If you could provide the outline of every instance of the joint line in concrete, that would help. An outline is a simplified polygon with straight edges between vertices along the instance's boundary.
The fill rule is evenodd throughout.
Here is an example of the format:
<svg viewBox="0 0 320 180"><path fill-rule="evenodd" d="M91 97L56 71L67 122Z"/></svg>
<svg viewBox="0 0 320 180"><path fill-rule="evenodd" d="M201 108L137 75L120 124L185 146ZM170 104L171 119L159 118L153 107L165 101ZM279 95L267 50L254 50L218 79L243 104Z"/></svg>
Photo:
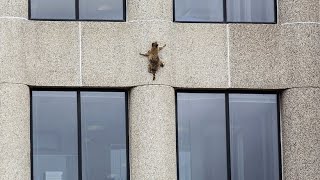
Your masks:
<svg viewBox="0 0 320 180"><path fill-rule="evenodd" d="M282 25L287 25L300 24L320 24L320 22L290 22L281 24Z"/></svg>
<svg viewBox="0 0 320 180"><path fill-rule="evenodd" d="M29 20L27 18L21 17L5 16L1 16L3 17L0 17L0 19L14 19L25 20Z"/></svg>

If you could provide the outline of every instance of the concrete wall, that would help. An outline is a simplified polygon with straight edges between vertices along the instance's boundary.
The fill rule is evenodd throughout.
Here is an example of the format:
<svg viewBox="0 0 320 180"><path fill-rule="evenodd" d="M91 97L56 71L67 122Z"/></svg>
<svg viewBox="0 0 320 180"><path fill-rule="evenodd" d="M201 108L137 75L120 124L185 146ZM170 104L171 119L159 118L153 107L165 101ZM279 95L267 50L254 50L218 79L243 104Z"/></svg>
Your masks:
<svg viewBox="0 0 320 180"><path fill-rule="evenodd" d="M130 100L130 146L131 176L133 180L156 179L176 179L175 141L174 94L174 88L215 88L274 89L285 89L282 100L282 111L284 178L288 180L312 180L320 177L319 172L320 162L319 158L320 136L316 130L320 128L318 108L320 77L320 0L278 0L278 23L269 25L255 24L220 24L172 23L172 0L127 0L127 22L118 23L104 22L43 22L27 20L27 1L9 0L0 0L0 126L1 132L0 143L0 179L21 180L30 180L29 111L29 91L27 86L94 87L125 87L131 89ZM158 72L156 81L152 81L152 75L147 72L147 60L139 55L140 52L146 52L153 41L158 41L160 45L168 44L161 54L166 66ZM148 148L151 139L140 139L150 136L161 140L161 134L166 141L160 141ZM161 159L160 167L156 168L154 163ZM149 127L157 128L156 132L150 131ZM138 126L146 130L142 134ZM152 111L157 116L149 116ZM151 94L156 99L149 99ZM157 127L158 122L164 127ZM155 111L158 107L162 111ZM152 148L151 152L145 149ZM146 159L140 157L151 157Z"/></svg>

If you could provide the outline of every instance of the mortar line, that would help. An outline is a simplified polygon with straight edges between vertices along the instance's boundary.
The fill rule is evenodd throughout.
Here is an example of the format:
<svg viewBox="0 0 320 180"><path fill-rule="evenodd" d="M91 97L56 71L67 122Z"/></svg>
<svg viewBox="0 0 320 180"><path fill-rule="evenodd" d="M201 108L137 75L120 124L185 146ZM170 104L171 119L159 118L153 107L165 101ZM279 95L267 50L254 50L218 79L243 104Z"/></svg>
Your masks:
<svg viewBox="0 0 320 180"><path fill-rule="evenodd" d="M1 19L16 19L25 20L29 20L27 18L21 17L7 16L3 16L1 17L0 18Z"/></svg>
<svg viewBox="0 0 320 180"><path fill-rule="evenodd" d="M134 20L128 21L128 23L137 22L167 22L172 23L173 21L166 20L154 19L151 19L147 20Z"/></svg>
<svg viewBox="0 0 320 180"><path fill-rule="evenodd" d="M229 29L229 25L228 23L226 27L227 41L227 58L228 74L228 87L231 88L231 75L230 60L230 39L229 35L230 35Z"/></svg>
<svg viewBox="0 0 320 180"><path fill-rule="evenodd" d="M79 22L79 73L80 77L79 79L80 83L79 83L81 87L82 85L82 31L81 22Z"/></svg>
<svg viewBox="0 0 320 180"><path fill-rule="evenodd" d="M300 24L320 24L320 22L290 22L281 24L282 25L287 25Z"/></svg>

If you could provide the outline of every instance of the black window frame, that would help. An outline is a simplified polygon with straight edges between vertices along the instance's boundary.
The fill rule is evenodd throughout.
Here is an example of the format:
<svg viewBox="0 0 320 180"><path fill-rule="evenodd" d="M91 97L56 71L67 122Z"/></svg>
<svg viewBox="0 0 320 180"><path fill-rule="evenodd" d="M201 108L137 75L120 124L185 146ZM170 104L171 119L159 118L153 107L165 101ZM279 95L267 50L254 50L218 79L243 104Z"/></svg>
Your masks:
<svg viewBox="0 0 320 180"><path fill-rule="evenodd" d="M75 92L77 95L77 124L78 156L78 180L82 180L82 146L81 123L81 97L80 93L83 92L124 92L125 94L125 120L126 126L125 124L126 130L125 129L126 145L126 150L127 176L127 180L130 180L130 156L129 158L130 153L129 130L129 122L128 109L129 111L128 102L128 89L113 89L91 88L61 88L39 87L30 87L29 89L30 101L30 153L31 171L30 176L31 174L31 180L34 180L33 153L33 116L32 112L33 102L32 94L33 96L33 91L38 91L67 92Z"/></svg>
<svg viewBox="0 0 320 180"><path fill-rule="evenodd" d="M277 9L278 7L277 0L274 0L274 21L272 22L257 22L251 21L253 22L241 21L237 22L231 21L227 21L227 0L222 0L223 2L223 21L177 21L175 17L175 8L176 3L174 2L177 0L173 0L173 22L178 23L198 23L215 24L277 24L278 19L277 15L278 9Z"/></svg>
<svg viewBox="0 0 320 180"><path fill-rule="evenodd" d="M230 115L229 94L272 94L276 95L277 103L277 120L278 120L277 124L278 128L277 129L278 135L277 141L278 139L278 146L279 176L279 180L283 180L282 169L283 171L282 162L282 152L281 129L281 118L280 120L281 115L280 113L281 109L280 105L281 91L271 90L209 90L189 89L176 89L175 92L175 99L176 131L176 151L177 173L177 180L181 180L179 178L179 153L178 120L178 98L177 94L180 93L221 93L225 95L225 107L226 135L227 165L227 178L228 180L232 180L231 173L231 152L230 143L231 139L230 134L231 136L230 129Z"/></svg>
<svg viewBox="0 0 320 180"><path fill-rule="evenodd" d="M116 20L98 19L79 19L79 13L80 5L79 0L74 0L75 2L75 19L59 19L37 18L32 18L31 15L31 1L33 0L28 0L28 18L29 20L40 21L71 21L71 22L75 21L79 22L84 21L84 22L88 21L99 22L126 22L127 16L126 18L127 4L127 0L123 0L123 19L121 20Z"/></svg>

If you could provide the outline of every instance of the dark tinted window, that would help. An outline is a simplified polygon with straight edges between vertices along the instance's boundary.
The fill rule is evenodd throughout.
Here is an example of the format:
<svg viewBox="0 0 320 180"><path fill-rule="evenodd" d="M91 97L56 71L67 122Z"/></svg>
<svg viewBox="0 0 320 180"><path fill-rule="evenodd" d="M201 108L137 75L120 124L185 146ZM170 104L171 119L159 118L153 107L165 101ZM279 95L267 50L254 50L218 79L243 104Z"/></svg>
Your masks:
<svg viewBox="0 0 320 180"><path fill-rule="evenodd" d="M82 172L81 179L85 180L100 179L109 179L126 180L128 175L127 170L128 149L127 144L126 113L126 96L125 92L97 92L61 91L32 91L32 114L33 170L33 180L79 180L79 172ZM77 144L81 141L81 145Z"/></svg>
<svg viewBox="0 0 320 180"><path fill-rule="evenodd" d="M32 92L32 109L33 149L33 174L34 180L59 179L78 180L78 159L77 116L77 98L75 92L51 92L44 91L40 92Z"/></svg>
<svg viewBox="0 0 320 180"><path fill-rule="evenodd" d="M227 0L227 5L228 21L231 22L274 22L275 20L274 12L275 2L274 0L247 0L243 1L235 0Z"/></svg>
<svg viewBox="0 0 320 180"><path fill-rule="evenodd" d="M81 102L82 136L83 172L83 180L103 180L105 179L126 180L127 174L127 163L126 131L126 123L125 100L125 93L121 92L81 92Z"/></svg>
<svg viewBox="0 0 320 180"><path fill-rule="evenodd" d="M230 123L231 137L231 156L232 178L238 180L279 180L278 134L277 105L277 99L276 95L256 94L230 94Z"/></svg>
<svg viewBox="0 0 320 180"><path fill-rule="evenodd" d="M178 21L189 21L208 22L219 22L223 21L223 1L221 0L175 0L175 20Z"/></svg>
<svg viewBox="0 0 320 180"><path fill-rule="evenodd" d="M79 15L80 19L84 19L91 20L89 19L110 20L123 20L123 0L80 0Z"/></svg>
<svg viewBox="0 0 320 180"><path fill-rule="evenodd" d="M174 20L178 22L222 22L229 23L227 22L244 23L272 23L276 22L275 12L276 8L275 0L217 0L174 0Z"/></svg>
<svg viewBox="0 0 320 180"><path fill-rule="evenodd" d="M177 131L179 166L178 172L180 180L210 180L214 179L227 180L231 177L234 180L279 180L280 176L279 135L277 94L245 94L223 93L193 93L177 92Z"/></svg>
<svg viewBox="0 0 320 180"><path fill-rule="evenodd" d="M125 0L29 0L31 10L30 8L29 12L31 19L56 20L100 20L121 21L125 20Z"/></svg>
<svg viewBox="0 0 320 180"><path fill-rule="evenodd" d="M179 158L179 176L180 180L211 180L215 179L222 180L227 180L227 162L226 139L225 103L225 94L178 93L177 97L178 115L178 136Z"/></svg>

